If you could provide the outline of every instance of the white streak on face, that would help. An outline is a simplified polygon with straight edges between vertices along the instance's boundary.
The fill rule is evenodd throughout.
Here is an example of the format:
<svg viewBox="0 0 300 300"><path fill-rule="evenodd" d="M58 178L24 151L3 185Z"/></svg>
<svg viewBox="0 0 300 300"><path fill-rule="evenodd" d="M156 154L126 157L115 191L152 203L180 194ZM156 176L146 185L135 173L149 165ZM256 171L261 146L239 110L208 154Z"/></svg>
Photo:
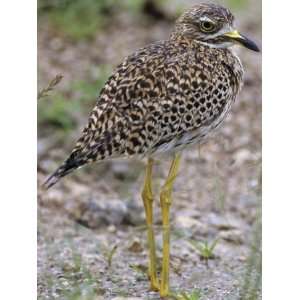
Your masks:
<svg viewBox="0 0 300 300"><path fill-rule="evenodd" d="M211 48L227 48L231 47L235 45L233 42L227 42L215 44L201 41L198 42L201 44L206 45L210 47Z"/></svg>
<svg viewBox="0 0 300 300"><path fill-rule="evenodd" d="M203 22L207 21L215 24L215 22L213 20L206 16L202 16L204 17L200 17L200 21Z"/></svg>

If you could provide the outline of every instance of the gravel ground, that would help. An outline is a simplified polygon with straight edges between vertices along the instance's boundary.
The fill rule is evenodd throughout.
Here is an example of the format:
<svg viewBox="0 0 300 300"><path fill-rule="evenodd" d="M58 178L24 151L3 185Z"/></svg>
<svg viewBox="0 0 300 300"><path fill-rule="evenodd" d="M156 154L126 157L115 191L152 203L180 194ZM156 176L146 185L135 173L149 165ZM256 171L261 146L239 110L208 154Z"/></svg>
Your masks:
<svg viewBox="0 0 300 300"><path fill-rule="evenodd" d="M261 56L243 49L237 49L246 70L245 86L220 132L206 144L192 148L185 152L182 160L181 171L176 181L171 215L172 225L171 260L171 287L174 293L200 291L200 299L219 300L228 299L260 299L261 261L260 215L261 197ZM147 264L146 232L140 191L143 180L144 161L112 161L85 168L68 177L46 193L39 187L38 194L38 294L40 299L160 299L157 293L149 292L145 269ZM78 97L70 85L70 81L95 80L106 65L114 66L135 49L155 40L166 38L172 26L167 22L157 22L151 25L138 19L129 18L127 12L120 12L115 22L104 31L100 31L94 40L89 41L71 42L54 30L45 18L39 22L39 84L42 88L57 74L63 74L64 78L57 90L68 93L72 97ZM85 113L78 111L78 127L63 138L45 128L39 128L38 154L38 187L69 152L87 117ZM240 31L246 32L259 41L261 37L261 14L259 1L251 1L247 8L235 13L239 21ZM159 188L167 175L170 159L156 161L154 186L156 193L155 211L158 254L161 258L161 222L158 198ZM217 240L212 259L205 261L193 243L206 241L210 244Z"/></svg>

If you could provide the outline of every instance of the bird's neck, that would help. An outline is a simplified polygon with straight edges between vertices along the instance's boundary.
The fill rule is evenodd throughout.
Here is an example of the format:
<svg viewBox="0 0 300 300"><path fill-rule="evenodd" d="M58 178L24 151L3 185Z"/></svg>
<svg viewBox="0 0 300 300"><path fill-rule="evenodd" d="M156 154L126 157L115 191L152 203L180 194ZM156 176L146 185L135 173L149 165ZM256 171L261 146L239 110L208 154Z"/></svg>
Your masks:
<svg viewBox="0 0 300 300"><path fill-rule="evenodd" d="M185 48L191 48L192 46L192 40L188 38L183 35L171 34L170 38L170 42L174 43L179 46Z"/></svg>

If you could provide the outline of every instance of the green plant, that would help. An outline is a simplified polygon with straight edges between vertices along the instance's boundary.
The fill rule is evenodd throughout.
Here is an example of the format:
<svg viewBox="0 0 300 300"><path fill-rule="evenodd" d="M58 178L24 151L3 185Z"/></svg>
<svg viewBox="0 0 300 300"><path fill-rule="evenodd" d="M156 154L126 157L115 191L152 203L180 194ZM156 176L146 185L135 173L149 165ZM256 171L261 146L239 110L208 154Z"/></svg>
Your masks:
<svg viewBox="0 0 300 300"><path fill-rule="evenodd" d="M208 260L211 259L213 259L215 257L214 252L214 250L219 240L217 239L216 239L210 244L207 242L209 241L199 242L192 240L189 241L192 246L199 252L201 258L205 260L206 264L208 264Z"/></svg>
<svg viewBox="0 0 300 300"><path fill-rule="evenodd" d="M185 292L180 292L175 295L172 295L173 299L178 300L200 300L201 298L201 291L202 290L196 289L189 293Z"/></svg>
<svg viewBox="0 0 300 300"><path fill-rule="evenodd" d="M103 251L105 257L107 262L108 268L111 268L114 255L115 255L118 247L118 245L115 245L111 248L105 248Z"/></svg>

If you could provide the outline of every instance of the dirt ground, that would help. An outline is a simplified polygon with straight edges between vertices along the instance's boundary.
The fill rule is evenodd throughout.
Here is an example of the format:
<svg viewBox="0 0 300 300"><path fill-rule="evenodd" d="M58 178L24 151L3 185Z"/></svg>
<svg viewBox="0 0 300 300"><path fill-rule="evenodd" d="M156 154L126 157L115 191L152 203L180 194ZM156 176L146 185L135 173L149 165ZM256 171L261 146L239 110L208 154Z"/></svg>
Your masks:
<svg viewBox="0 0 300 300"><path fill-rule="evenodd" d="M191 294L199 290L199 297L190 299L228 300L241 299L261 299L261 81L261 55L238 47L238 52L246 71L244 87L223 127L214 138L204 145L195 147L184 152L180 173L176 181L171 212L172 227L171 246L171 288L177 296L184 291ZM143 208L140 193L143 180L145 161L113 161L86 167L69 176L45 193L40 186L46 178L68 154L81 131L97 93L84 107L72 112L76 126L67 132L57 131L51 126L39 125L38 144L38 299L156 299L160 299L158 293L150 292L145 271L147 264L146 232ZM153 41L167 38L173 22L160 21L144 22L141 17L133 18L125 10L117 14L113 23L97 33L94 39L89 40L71 41L53 28L47 18L39 20L38 38L39 88L45 87L56 74L63 74L63 80L51 94L62 93L72 101L85 95L82 91L74 90L71 82L97 82L99 76L116 65L127 55L136 49ZM261 41L261 18L260 1L248 1L244 8L234 10L240 31L246 33L257 41ZM159 189L168 171L170 159L156 161L154 173L155 203L155 228L157 236L158 257L161 257L161 221L158 197ZM193 244L199 242L211 244L216 241L212 256L207 262ZM180 1L186 7L199 1ZM52 101L50 97L38 101Z"/></svg>

